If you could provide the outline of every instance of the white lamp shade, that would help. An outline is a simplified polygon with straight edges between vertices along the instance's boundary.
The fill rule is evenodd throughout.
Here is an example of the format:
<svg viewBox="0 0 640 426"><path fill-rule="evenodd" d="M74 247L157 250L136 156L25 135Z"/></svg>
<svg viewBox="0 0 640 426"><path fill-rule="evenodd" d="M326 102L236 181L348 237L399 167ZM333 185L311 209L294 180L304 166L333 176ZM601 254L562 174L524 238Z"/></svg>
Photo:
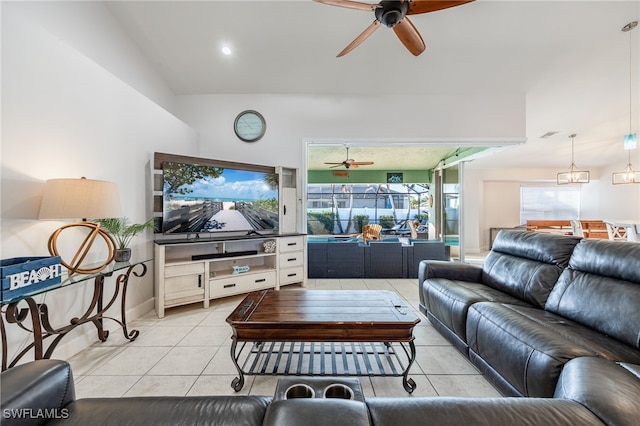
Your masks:
<svg viewBox="0 0 640 426"><path fill-rule="evenodd" d="M634 133L629 133L624 136L624 149L627 150L632 150L637 148L637 135Z"/></svg>
<svg viewBox="0 0 640 426"><path fill-rule="evenodd" d="M39 219L88 219L121 217L121 207L116 183L87 179L83 177L79 179L52 179L46 181L42 197L39 215Z"/></svg>

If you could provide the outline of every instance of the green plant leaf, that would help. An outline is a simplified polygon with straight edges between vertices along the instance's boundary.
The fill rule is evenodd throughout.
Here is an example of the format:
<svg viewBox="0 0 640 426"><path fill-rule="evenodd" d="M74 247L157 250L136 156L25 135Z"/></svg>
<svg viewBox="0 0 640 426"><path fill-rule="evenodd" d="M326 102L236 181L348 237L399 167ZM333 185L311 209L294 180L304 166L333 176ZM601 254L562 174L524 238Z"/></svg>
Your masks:
<svg viewBox="0 0 640 426"><path fill-rule="evenodd" d="M103 229L113 236L114 240L116 241L117 249L123 249L128 247L133 237L147 229L151 229L155 230L155 224L153 218L149 219L147 222L140 224L129 224L129 220L126 216L122 218L111 218L95 219L94 222L99 223Z"/></svg>

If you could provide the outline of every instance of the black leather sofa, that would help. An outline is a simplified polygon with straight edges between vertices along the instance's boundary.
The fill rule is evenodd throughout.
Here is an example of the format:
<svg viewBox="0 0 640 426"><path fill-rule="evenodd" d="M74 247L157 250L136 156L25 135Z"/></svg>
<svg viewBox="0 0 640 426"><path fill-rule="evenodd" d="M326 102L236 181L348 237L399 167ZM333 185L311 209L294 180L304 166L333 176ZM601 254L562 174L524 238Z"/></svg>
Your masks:
<svg viewBox="0 0 640 426"><path fill-rule="evenodd" d="M480 369L483 374L506 396L553 397L563 366L576 357L595 357L618 362L640 364L640 244L603 240L591 240L536 232L503 230L499 232L492 249L482 267L450 262L424 261L420 264L419 276L420 310L426 314L431 323Z"/></svg>
<svg viewBox="0 0 640 426"><path fill-rule="evenodd" d="M40 360L17 366L1 373L1 422L3 426L24 425L118 425L152 425L156 426L195 425L237 426L242 425L295 426L411 426L415 425L486 426L586 426L593 425L624 426L637 425L640 418L640 405L637 400L640 393L640 366L614 363L600 358L576 358L567 364L561 375L553 398L462 398L438 397L372 398L354 400L321 398L305 399L279 399L268 396L150 397L76 399L71 369L67 362L55 360Z"/></svg>

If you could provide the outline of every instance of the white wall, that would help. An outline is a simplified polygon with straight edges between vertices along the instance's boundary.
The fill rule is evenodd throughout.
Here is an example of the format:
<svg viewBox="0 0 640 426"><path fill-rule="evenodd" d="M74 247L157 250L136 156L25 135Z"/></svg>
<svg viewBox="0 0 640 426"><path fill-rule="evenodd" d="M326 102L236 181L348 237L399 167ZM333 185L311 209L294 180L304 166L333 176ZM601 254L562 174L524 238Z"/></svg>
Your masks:
<svg viewBox="0 0 640 426"><path fill-rule="evenodd" d="M176 114L198 131L201 139L201 155L218 159L294 167L303 167L304 141L348 141L398 143L404 144L441 138L450 142L473 140L479 142L519 139L524 138L524 95L477 95L381 96L257 95L205 95L176 97ZM263 139L255 143L245 143L238 140L233 131L233 123L236 115L244 109L260 110L267 122L267 132Z"/></svg>
<svg viewBox="0 0 640 426"><path fill-rule="evenodd" d="M2 150L1 154L2 192L1 219L2 233L1 258L48 255L47 240L50 234L64 222L37 220L41 192L45 179L65 177L82 177L112 181L118 184L124 214L137 223L151 216L149 181L149 162L154 151L167 151L189 155L198 154L197 136L191 128L110 72L73 45L71 41L83 39L80 35L70 39L64 34L52 33L56 25L41 25L47 14L40 13L35 20L16 3L4 4L2 12ZM91 285L79 284L38 297L38 302L45 301L49 305L53 326L68 324L71 315L80 315L91 295ZM136 279L129 288L128 309L133 317L153 309L153 268L149 263L149 273L142 279ZM95 327L89 324L65 338L54 355L65 358L97 341ZM136 258L153 258L151 233L134 240L133 249ZM11 358L27 337L10 324L7 328ZM81 27L90 32L93 26L84 20ZM90 14L81 14L73 19L92 19ZM115 324L107 321L106 326L112 329ZM100 15L96 28L106 15ZM52 14L52 23L59 17Z"/></svg>
<svg viewBox="0 0 640 426"><path fill-rule="evenodd" d="M114 19L108 6L108 2L96 1L29 1L19 2L3 3L2 8L10 13L18 11L41 26L61 41L89 58L94 62L134 88L139 92L167 110L173 112L174 95L162 78L141 54L140 50L121 29L119 24Z"/></svg>
<svg viewBox="0 0 640 426"><path fill-rule="evenodd" d="M609 219L634 219L640 221L640 185L636 184L628 185L611 185L611 173L625 170L627 162L626 152L621 150L620 162L609 166L600 170L602 178L599 182L600 186L596 189L599 195L598 202L599 211L602 218ZM634 170L640 169L640 150L636 150L632 155L631 159Z"/></svg>
<svg viewBox="0 0 640 426"><path fill-rule="evenodd" d="M489 249L489 230L493 227L512 227L520 225L520 186L556 186L556 174L563 170L545 169L477 169L467 168L464 175L465 195L465 249L469 254ZM591 171L591 183L581 185L581 219L634 219L640 221L640 185L611 185L611 172L624 170L624 152L621 147L621 161L619 165ZM471 188L478 191L483 197L474 197ZM633 164L639 164L637 159L632 159Z"/></svg>

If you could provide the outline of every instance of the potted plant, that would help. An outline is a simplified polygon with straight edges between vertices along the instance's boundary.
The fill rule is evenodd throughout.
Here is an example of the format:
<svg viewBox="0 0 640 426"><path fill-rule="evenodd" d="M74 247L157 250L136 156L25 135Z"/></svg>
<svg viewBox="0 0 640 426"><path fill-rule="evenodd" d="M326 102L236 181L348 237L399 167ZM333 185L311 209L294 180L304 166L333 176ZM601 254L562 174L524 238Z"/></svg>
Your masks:
<svg viewBox="0 0 640 426"><path fill-rule="evenodd" d="M394 227L394 219L393 215L381 215L379 218L379 223L383 228L387 228L390 229Z"/></svg>
<svg viewBox="0 0 640 426"><path fill-rule="evenodd" d="M354 225L357 233L362 233L363 226L367 224L369 220L369 216L365 214L355 214L353 218L354 221Z"/></svg>
<svg viewBox="0 0 640 426"><path fill-rule="evenodd" d="M131 256L131 250L128 246L132 239L138 234L142 232L146 229L155 229L154 218L150 219L146 222L141 224L130 224L128 218L124 217L122 218L113 218L97 219L95 222L99 223L103 229L113 236L116 243L116 250L114 258L116 262L122 262L129 261Z"/></svg>

